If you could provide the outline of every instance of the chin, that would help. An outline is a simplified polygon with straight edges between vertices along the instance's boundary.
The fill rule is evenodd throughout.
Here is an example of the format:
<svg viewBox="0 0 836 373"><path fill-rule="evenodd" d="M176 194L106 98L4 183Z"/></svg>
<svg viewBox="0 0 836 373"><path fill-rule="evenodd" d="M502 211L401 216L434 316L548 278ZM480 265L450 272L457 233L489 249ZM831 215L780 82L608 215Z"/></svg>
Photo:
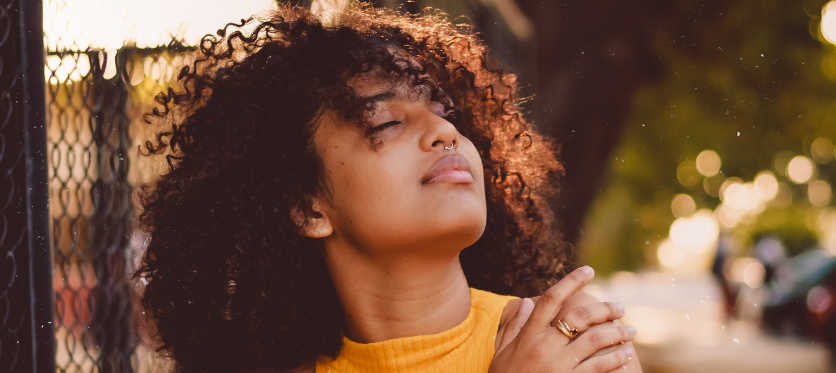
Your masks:
<svg viewBox="0 0 836 373"><path fill-rule="evenodd" d="M473 244L483 235L486 225L486 215L483 213L470 215L456 214L459 219L445 219L439 222L439 229L445 232L444 236L447 236L449 241L457 243L457 247L461 250Z"/></svg>

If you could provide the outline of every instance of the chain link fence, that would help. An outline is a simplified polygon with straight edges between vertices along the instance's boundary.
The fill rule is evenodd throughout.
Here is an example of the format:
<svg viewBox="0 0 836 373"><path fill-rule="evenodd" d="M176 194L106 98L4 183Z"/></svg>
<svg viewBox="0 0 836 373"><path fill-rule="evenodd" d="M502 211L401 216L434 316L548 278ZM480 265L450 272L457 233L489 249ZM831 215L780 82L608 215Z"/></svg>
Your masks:
<svg viewBox="0 0 836 373"><path fill-rule="evenodd" d="M51 233L54 261L56 367L58 372L119 372L164 370L163 366L155 362L143 328L139 323L139 310L134 301L138 284L130 280L143 240L132 228L136 203L132 200L134 185L149 178L153 167L137 167L136 147L142 127L136 123L156 92L174 79L175 67L182 63L182 51L189 49L175 43L165 47L145 49L122 47L117 52L91 49L79 50L70 42L66 49L48 49L46 57L47 143L49 162Z"/></svg>
<svg viewBox="0 0 836 373"><path fill-rule="evenodd" d="M130 280L146 238L132 229L137 214L134 187L155 177L165 166L165 160L139 157L137 149L155 129L142 123L142 114L150 111L154 95L174 83L180 67L190 62L188 52L194 49L171 37L171 42L159 47L141 48L129 44L101 47L60 30L72 30L76 25L57 15L67 11L68 0L0 0L0 172L0 368L0 372L149 372L168 371L170 362L156 358L136 300L142 283ZM29 27L29 34L44 38L36 43L22 37ZM26 102L38 101L41 106L26 107ZM26 55L35 68L26 70ZM298 5L311 6L307 1L292 1ZM35 50L26 54L24 45ZM26 95L27 84L34 93Z"/></svg>
<svg viewBox="0 0 836 373"><path fill-rule="evenodd" d="M142 140L141 114L149 109L154 95L176 79L176 69L183 64L183 52L191 50L176 41L162 47L140 48L123 45L114 50L105 50L88 45L86 40L65 40L60 33L57 40L45 39L46 51L44 72L46 111L46 142L48 167L50 235L53 258L55 365L56 372L145 372L166 370L164 363L156 361L145 329L139 322L140 311L135 302L140 284L130 280L145 238L132 230L135 215L134 186L153 177L156 168L137 156L137 146ZM66 5L65 0L44 0L45 11L61 12ZM69 29L74 25L58 25Z"/></svg>

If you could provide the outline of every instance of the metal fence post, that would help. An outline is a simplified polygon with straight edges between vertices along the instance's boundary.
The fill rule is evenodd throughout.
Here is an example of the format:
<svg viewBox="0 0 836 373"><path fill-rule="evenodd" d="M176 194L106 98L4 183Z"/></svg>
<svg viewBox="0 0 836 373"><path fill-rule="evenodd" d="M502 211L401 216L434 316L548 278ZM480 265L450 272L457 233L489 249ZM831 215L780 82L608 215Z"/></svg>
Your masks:
<svg viewBox="0 0 836 373"><path fill-rule="evenodd" d="M25 145L26 192L26 212L28 229L29 269L31 296L30 310L32 321L31 325L33 341L33 372L52 372L55 368L55 351L53 323L53 304L54 292L52 284L52 256L49 237L48 188L45 114L43 20L43 6L41 1L19 0L20 8L20 43L23 122Z"/></svg>
<svg viewBox="0 0 836 373"><path fill-rule="evenodd" d="M47 176L47 165L43 66L44 58L41 2L28 0L0 0L0 109L0 372L48 372L54 370L54 356L52 266L52 256L50 251Z"/></svg>

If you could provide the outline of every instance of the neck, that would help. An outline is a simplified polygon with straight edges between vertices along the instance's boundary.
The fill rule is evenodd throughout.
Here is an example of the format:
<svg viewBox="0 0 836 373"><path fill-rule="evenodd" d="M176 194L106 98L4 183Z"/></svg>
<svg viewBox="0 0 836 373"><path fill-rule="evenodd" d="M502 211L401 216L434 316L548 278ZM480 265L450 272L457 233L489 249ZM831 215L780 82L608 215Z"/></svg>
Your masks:
<svg viewBox="0 0 836 373"><path fill-rule="evenodd" d="M407 258L372 258L350 248L342 247L338 249L327 250L326 261L343 309L346 337L359 343L370 343L411 336L436 334L451 329L465 320L470 308L470 292L457 254L446 258L431 257Z"/></svg>

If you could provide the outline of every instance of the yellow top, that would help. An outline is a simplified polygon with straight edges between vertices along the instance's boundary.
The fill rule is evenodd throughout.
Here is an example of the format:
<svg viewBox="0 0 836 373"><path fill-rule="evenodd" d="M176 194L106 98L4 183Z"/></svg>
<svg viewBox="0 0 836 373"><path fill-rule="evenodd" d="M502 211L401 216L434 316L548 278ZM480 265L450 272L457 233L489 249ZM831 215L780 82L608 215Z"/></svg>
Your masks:
<svg viewBox="0 0 836 373"><path fill-rule="evenodd" d="M487 372L495 352L495 340L502 312L509 300L517 297L499 295L470 287L471 303L468 315L464 321L451 329L437 334L407 337L366 344L351 341L343 335L343 346L339 356L334 360L317 360L316 373L404 373L433 372L470 373Z"/></svg>

